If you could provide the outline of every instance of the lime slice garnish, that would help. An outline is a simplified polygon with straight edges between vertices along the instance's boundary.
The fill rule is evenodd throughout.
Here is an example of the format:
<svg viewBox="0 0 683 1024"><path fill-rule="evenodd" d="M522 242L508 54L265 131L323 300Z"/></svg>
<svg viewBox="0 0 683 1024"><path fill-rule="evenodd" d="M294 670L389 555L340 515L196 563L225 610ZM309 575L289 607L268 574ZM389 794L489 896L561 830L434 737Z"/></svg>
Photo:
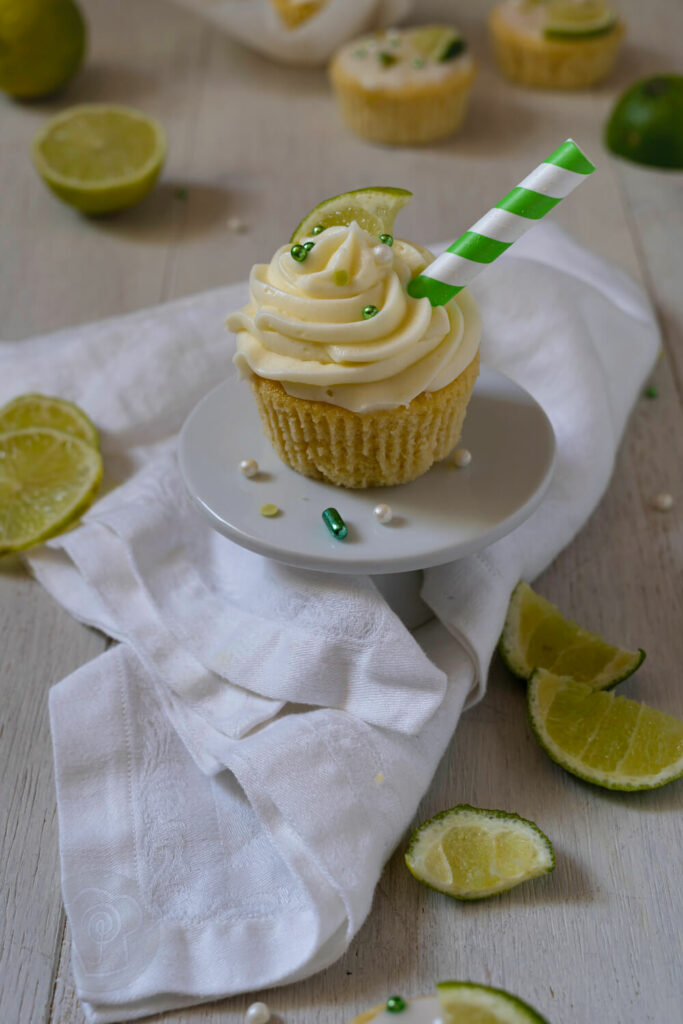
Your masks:
<svg viewBox="0 0 683 1024"><path fill-rule="evenodd" d="M441 813L426 822L413 832L405 856L407 867L419 881L452 897L463 900L481 899L505 891L527 880L547 873L553 869L555 862L552 844L534 823L509 812L478 808L463 804Z"/></svg>
<svg viewBox="0 0 683 1024"><path fill-rule="evenodd" d="M499 646L501 657L512 673L523 679L528 680L535 668L542 668L588 683L595 689L609 688L626 679L640 666L646 656L643 650L631 651L608 644L599 635L589 632L572 620L564 618L557 607L536 593L525 582L519 582L512 594Z"/></svg>
<svg viewBox="0 0 683 1024"><path fill-rule="evenodd" d="M325 228L338 225L348 225L353 221L373 235L392 234L394 222L397 214L411 199L412 193L404 189L385 186L364 188L344 193L326 200L314 208L299 224L293 233L290 241L295 242L313 235L313 228L319 225Z"/></svg>
<svg viewBox="0 0 683 1024"><path fill-rule="evenodd" d="M519 998L503 990L470 982L448 981L437 984L437 992L444 1014L444 1024L549 1024L533 1008Z"/></svg>
<svg viewBox="0 0 683 1024"><path fill-rule="evenodd" d="M70 524L92 501L102 476L102 459L97 449L82 439L47 427L11 431L0 434L0 555L21 550L45 540Z"/></svg>
<svg viewBox="0 0 683 1024"><path fill-rule="evenodd" d="M126 107L103 104L93 104L69 108L47 122L34 139L33 158L38 172L51 189L63 200L84 213L101 214L123 209L138 202L150 191L162 167L166 152L165 136L161 124L144 113Z"/></svg>
<svg viewBox="0 0 683 1024"><path fill-rule="evenodd" d="M0 432L44 426L78 437L97 448L98 442L98 433L93 423L81 409L73 403L57 397L38 394L27 394L15 398L0 409Z"/></svg>
<svg viewBox="0 0 683 1024"><path fill-rule="evenodd" d="M539 669L532 675L528 688L528 709L531 725L540 743L548 755L567 771L587 781L605 788L620 790L641 790L659 787L683 775L683 721L635 701L603 691L596 691L589 685Z"/></svg>
<svg viewBox="0 0 683 1024"><path fill-rule="evenodd" d="M453 59L465 50L466 44L460 33L451 26L445 25L425 25L412 31L411 36L414 46L422 55L426 59L441 63Z"/></svg>
<svg viewBox="0 0 683 1024"><path fill-rule="evenodd" d="M616 154L641 164L667 168L683 168L683 76L668 74L647 78L632 85L618 100L608 120L605 138L607 147Z"/></svg>
<svg viewBox="0 0 683 1024"><path fill-rule="evenodd" d="M548 4L544 33L547 38L585 38L604 34L613 28L617 20L615 12L602 0L551 0Z"/></svg>
<svg viewBox="0 0 683 1024"><path fill-rule="evenodd" d="M86 43L86 27L80 8L71 0L0 0L0 88L15 98L39 98L50 94L64 86L78 70L83 60Z"/></svg>

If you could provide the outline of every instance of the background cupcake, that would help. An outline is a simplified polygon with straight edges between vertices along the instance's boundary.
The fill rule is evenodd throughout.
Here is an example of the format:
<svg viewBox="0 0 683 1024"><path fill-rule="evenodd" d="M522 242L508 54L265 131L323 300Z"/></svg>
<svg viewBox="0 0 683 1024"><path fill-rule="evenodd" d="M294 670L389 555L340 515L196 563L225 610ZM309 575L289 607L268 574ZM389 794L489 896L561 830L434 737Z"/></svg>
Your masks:
<svg viewBox="0 0 683 1024"><path fill-rule="evenodd" d="M531 87L566 89L586 88L604 79L613 69L625 28L613 9L603 0L505 0L491 11L489 26L496 60L501 71L512 80Z"/></svg>
<svg viewBox="0 0 683 1024"><path fill-rule="evenodd" d="M453 26L429 25L405 30L394 29L366 36L344 46L336 54L331 64L330 75L342 115L349 128L357 134L374 141L392 144L421 144L450 135L458 130L464 118L470 90L476 73L475 63L461 34Z"/></svg>

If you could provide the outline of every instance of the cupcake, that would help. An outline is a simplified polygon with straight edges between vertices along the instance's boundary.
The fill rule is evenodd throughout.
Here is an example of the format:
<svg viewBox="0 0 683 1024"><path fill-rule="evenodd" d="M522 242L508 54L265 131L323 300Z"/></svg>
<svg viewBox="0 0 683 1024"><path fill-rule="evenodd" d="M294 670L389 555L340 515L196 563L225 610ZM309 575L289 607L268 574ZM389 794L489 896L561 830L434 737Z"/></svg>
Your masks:
<svg viewBox="0 0 683 1024"><path fill-rule="evenodd" d="M433 258L423 247L383 234L379 238L354 222L316 228L298 244L279 247L269 264L256 264L251 271L249 305L228 317L227 326L237 334L236 366L251 386L264 429L280 458L300 474L350 488L401 484L413 480L451 452L458 441L479 366L480 314L467 288L444 306L433 308L427 298L413 299L405 287Z"/></svg>
<svg viewBox="0 0 683 1024"><path fill-rule="evenodd" d="M624 32L624 25L604 0L505 0L491 11L489 24L495 57L501 71L511 80L528 86L555 89L577 89L589 87L605 78L613 68Z"/></svg>
<svg viewBox="0 0 683 1024"><path fill-rule="evenodd" d="M344 46L335 54L330 67L330 77L344 120L353 132L372 141L393 144L421 144L454 134L464 119L470 89L476 73L475 64L460 33L451 26L429 25L405 30L394 29L364 37Z"/></svg>

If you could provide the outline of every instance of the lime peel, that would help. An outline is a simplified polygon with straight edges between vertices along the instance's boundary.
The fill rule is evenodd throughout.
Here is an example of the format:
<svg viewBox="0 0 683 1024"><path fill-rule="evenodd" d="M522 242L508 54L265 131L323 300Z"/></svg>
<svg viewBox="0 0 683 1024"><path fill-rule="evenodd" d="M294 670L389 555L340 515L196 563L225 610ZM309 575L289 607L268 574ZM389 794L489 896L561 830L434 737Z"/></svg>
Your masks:
<svg viewBox="0 0 683 1024"><path fill-rule="evenodd" d="M425 822L412 833L405 856L406 865L416 879L429 887L460 900L472 900L484 898L503 892L525 881L552 871L555 865L554 851L550 840L534 823L511 812L473 807L468 804L460 804L439 814Z"/></svg>
<svg viewBox="0 0 683 1024"><path fill-rule="evenodd" d="M293 243L309 237L314 237L313 228L320 224L323 228L341 225L348 225L355 220L361 227L375 235L392 234L394 222L397 214L411 199L412 193L404 189L387 186L369 186L338 195L325 200L312 209L297 226L290 239Z"/></svg>
<svg viewBox="0 0 683 1024"><path fill-rule="evenodd" d="M540 744L551 759L568 772L586 781L607 789L626 791L654 789L683 776L683 721L638 702L606 691L597 691L587 684L539 668L532 675L527 692L527 707L530 724Z"/></svg>
<svg viewBox="0 0 683 1024"><path fill-rule="evenodd" d="M504 662L512 673L523 680L529 680L535 668L542 668L589 683L595 689L611 688L631 675L642 663L646 655L642 649L631 651L608 644L597 634L589 632L571 619L566 619L555 605L539 595L522 580L513 590L499 644L499 651Z"/></svg>

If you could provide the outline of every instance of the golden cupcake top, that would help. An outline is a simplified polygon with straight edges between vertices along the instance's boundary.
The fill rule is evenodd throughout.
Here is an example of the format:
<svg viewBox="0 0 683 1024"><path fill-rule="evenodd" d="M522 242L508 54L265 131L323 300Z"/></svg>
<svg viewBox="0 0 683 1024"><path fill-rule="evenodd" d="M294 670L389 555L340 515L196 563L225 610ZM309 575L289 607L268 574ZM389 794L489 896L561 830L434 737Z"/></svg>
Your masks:
<svg viewBox="0 0 683 1024"><path fill-rule="evenodd" d="M461 33L453 26L439 24L401 30L393 29L368 35L343 46L334 59L338 68L358 80L364 88L396 87L437 82L447 78L454 73L465 73L473 69L474 63L468 51L467 44Z"/></svg>
<svg viewBox="0 0 683 1024"><path fill-rule="evenodd" d="M227 326L238 335L235 362L241 373L279 381L290 396L334 404L358 413L407 406L420 393L444 388L467 367L477 353L481 330L478 309L467 288L445 306L432 307L428 299L410 297L406 285L432 261L432 254L420 246L385 234L373 236L354 220L348 225L313 228L311 235L294 244L281 245L268 264L255 264L250 275L249 305L228 317Z"/></svg>

